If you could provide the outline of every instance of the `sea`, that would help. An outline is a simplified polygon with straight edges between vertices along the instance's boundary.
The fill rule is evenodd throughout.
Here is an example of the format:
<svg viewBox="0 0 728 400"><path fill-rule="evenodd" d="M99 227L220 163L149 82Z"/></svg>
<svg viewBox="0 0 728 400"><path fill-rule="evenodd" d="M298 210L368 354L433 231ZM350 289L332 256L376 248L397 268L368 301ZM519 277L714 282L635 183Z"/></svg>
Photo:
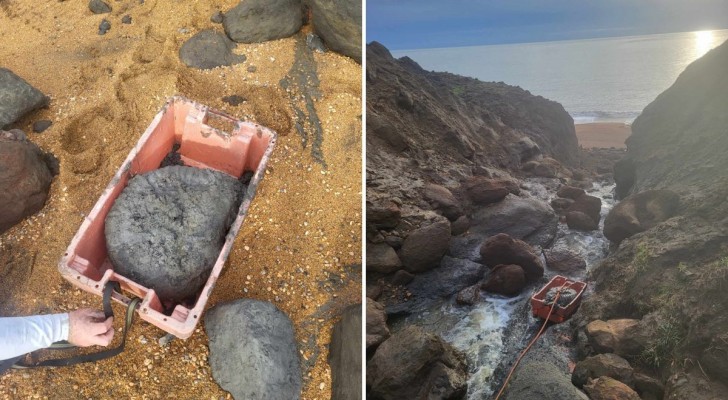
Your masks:
<svg viewBox="0 0 728 400"><path fill-rule="evenodd" d="M391 51L395 57L409 56L427 70L444 71L488 81L503 82L521 87L535 94L561 103L576 123L607 122L631 123L655 97L671 86L685 67L728 39L728 29L721 30L686 32L623 37L530 43Z"/></svg>

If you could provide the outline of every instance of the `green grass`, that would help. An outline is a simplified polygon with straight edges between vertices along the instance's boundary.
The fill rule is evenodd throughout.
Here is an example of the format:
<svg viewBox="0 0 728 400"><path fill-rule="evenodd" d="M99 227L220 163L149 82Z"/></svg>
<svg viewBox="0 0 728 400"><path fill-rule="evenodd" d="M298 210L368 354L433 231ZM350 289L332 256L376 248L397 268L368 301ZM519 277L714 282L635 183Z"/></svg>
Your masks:
<svg viewBox="0 0 728 400"><path fill-rule="evenodd" d="M649 250L645 244L638 244L633 260L633 265L637 272L643 272L646 268L649 261L651 257Z"/></svg>
<svg viewBox="0 0 728 400"><path fill-rule="evenodd" d="M465 91L464 87L462 86L454 86L453 88L452 86L451 93L454 95L459 97L463 95Z"/></svg>
<svg viewBox="0 0 728 400"><path fill-rule="evenodd" d="M675 321L667 321L658 325L655 339L643 351L640 356L640 359L647 364L656 368L664 366L673 361L675 349L685 339L685 331Z"/></svg>

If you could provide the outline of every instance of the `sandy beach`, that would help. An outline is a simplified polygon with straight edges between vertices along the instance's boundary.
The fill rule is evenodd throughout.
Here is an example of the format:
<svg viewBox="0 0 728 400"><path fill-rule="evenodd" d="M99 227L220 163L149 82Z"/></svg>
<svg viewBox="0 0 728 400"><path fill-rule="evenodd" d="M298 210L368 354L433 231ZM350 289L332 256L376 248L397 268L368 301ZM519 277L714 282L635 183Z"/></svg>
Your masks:
<svg viewBox="0 0 728 400"><path fill-rule="evenodd" d="M575 124L577 138L580 146L586 148L625 148L625 140L631 135L631 126L623 123L597 123Z"/></svg>
<svg viewBox="0 0 728 400"><path fill-rule="evenodd" d="M280 133L277 147L208 306L243 297L270 301L292 318L300 351L304 383L302 399L330 399L331 379L327 358L331 327L346 306L361 302L361 66L349 58L332 52L314 54L321 95L315 105L324 135L320 147L326 164L316 161L295 128L294 97L298 89L284 90L280 85L293 68L295 49L303 35L263 43L238 45L234 53L248 56L243 64L201 71L182 65L177 54L184 41L204 28L223 29L209 20L212 14L238 4L235 0L187 2L164 0L113 2L111 14L93 15L85 2L42 2L18 0L0 3L1 66L11 70L51 97L50 107L31 114L12 126L30 132L33 121L50 118L54 124L42 134L28 133L31 140L60 159L61 173L54 179L45 209L0 236L0 249L14 248L17 256L28 255L30 275L22 282L0 282L13 290L0 310L2 316L63 312L83 307L101 308L100 298L76 289L62 279L56 266L82 221L155 114L169 96L180 94L243 119L266 125ZM231 399L213 380L208 362L208 341L201 323L190 340L175 340L164 348L157 341L166 333L138 319L129 334L125 352L115 358L66 368L13 371L0 377L0 398L90 398L149 399L170 398ZM112 29L103 37L96 32L103 18L110 20ZM236 106L223 102L222 96L239 95L247 100ZM120 23L127 14L133 19L131 24Z"/></svg>

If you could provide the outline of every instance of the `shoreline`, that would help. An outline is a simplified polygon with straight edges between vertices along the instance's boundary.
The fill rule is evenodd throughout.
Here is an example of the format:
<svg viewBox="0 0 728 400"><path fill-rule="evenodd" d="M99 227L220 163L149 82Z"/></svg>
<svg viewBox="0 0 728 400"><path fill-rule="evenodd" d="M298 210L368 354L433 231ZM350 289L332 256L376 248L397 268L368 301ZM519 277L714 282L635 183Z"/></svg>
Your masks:
<svg viewBox="0 0 728 400"><path fill-rule="evenodd" d="M590 122L588 123L575 123L575 130L579 146L586 148L626 148L625 141L631 134L631 125L626 123L618 122Z"/></svg>

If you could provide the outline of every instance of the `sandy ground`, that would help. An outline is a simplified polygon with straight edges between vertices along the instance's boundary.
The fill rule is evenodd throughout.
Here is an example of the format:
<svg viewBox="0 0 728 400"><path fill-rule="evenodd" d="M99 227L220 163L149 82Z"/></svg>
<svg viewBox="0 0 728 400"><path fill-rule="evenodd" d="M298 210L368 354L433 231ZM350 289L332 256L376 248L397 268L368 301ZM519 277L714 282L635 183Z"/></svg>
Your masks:
<svg viewBox="0 0 728 400"><path fill-rule="evenodd" d="M625 148L625 140L631 135L631 126L623 123L589 123L585 124L575 124L577 138L580 146L587 148Z"/></svg>
<svg viewBox="0 0 728 400"><path fill-rule="evenodd" d="M28 134L35 143L59 157L62 171L53 183L45 209L0 236L0 249L26 255L32 272L25 282L0 282L14 292L0 309L0 316L59 312L82 307L100 308L100 298L72 288L57 273L57 262L101 192L168 96L179 94L273 128L281 135L267 172L208 305L243 297L271 301L289 315L294 323L304 366L304 399L330 399L330 370L326 361L330 330L343 307L361 301L361 119L361 67L350 59L333 53L315 54L322 96L315 106L324 130L322 147L327 168L314 161L295 130L289 95L279 85L293 64L296 38L239 46L235 52L248 56L244 64L207 71L191 70L180 63L177 53L183 41L202 29L221 26L209 22L216 9L228 10L235 0L182 2L169 0L109 1L115 10L109 15L92 15L86 1L36 2L29 0L1 0L0 5L0 62L51 97L51 106L29 116L15 125L29 133L32 122L41 119L53 119L53 127L41 134ZM166 333L138 319L121 356L96 363L63 368L16 371L0 376L0 398L38 398L131 399L184 398L217 399L231 397L213 381L207 361L207 338L201 325L188 341L176 340L164 348L156 341ZM222 103L221 97L234 94L245 96L249 101L235 107ZM96 34L102 17L111 21L112 30L103 37ZM121 18L128 13L134 21L129 25L120 24Z"/></svg>

